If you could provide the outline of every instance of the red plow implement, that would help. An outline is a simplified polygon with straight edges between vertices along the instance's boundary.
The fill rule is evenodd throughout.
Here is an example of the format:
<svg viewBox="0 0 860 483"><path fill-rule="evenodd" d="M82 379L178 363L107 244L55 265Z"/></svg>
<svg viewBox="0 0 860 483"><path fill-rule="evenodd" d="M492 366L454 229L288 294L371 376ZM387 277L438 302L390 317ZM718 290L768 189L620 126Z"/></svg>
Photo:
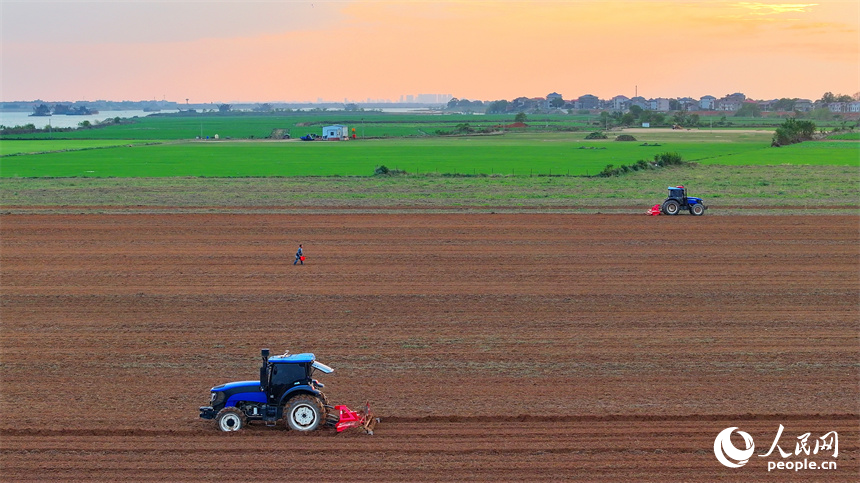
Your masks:
<svg viewBox="0 0 860 483"><path fill-rule="evenodd" d="M341 432L347 429L354 428L361 428L368 434L372 435L374 426L379 422L379 418L374 418L368 402L362 411L353 411L345 405L338 405L333 408L339 413L339 419L335 426L337 432Z"/></svg>

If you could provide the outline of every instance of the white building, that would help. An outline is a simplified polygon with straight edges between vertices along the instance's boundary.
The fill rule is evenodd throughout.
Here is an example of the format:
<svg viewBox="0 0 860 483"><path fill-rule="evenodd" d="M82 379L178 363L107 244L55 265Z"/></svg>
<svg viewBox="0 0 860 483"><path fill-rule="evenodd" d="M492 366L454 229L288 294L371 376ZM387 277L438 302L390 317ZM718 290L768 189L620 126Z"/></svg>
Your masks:
<svg viewBox="0 0 860 483"><path fill-rule="evenodd" d="M700 98L699 105L700 109L709 111L715 109L715 104L716 98L713 96L707 95Z"/></svg>
<svg viewBox="0 0 860 483"><path fill-rule="evenodd" d="M322 138L325 140L344 140L348 139L348 127L343 125L332 125L323 127L322 132Z"/></svg>
<svg viewBox="0 0 860 483"><path fill-rule="evenodd" d="M654 111L666 112L670 111L670 100L666 98L657 98L650 100L650 109Z"/></svg>
<svg viewBox="0 0 860 483"><path fill-rule="evenodd" d="M629 109L630 99L623 95L619 95L612 98L610 102L613 110L620 111L625 111Z"/></svg>

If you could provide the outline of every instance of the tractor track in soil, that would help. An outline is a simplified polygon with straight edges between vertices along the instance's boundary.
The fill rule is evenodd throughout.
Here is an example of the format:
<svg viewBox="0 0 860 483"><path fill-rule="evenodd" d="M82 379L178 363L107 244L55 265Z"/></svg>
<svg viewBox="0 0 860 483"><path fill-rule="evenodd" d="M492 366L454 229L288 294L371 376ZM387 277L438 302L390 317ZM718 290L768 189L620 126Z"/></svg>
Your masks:
<svg viewBox="0 0 860 483"><path fill-rule="evenodd" d="M0 478L7 481L95 481L232 480L415 481L453 480L714 481L756 480L855 481L860 473L860 391L858 387L860 254L856 215L773 215L648 217L641 215L426 213L337 213L292 215L264 213L7 214L0 218L0 264L2 271L0 354ZM356 431L300 434L255 423L237 434L222 433L196 416L212 384L254 378L261 347L313 352L336 372L323 378L331 401L359 407L367 399L382 420L372 437ZM754 436L757 454L767 452L780 425L786 427L779 446L791 451L798 436L811 432L810 441L830 431L839 432L838 470L767 473L766 461L792 461L801 457L753 457L743 469L725 468L714 457L714 438L733 425ZM293 267L293 248L304 243L308 264Z"/></svg>

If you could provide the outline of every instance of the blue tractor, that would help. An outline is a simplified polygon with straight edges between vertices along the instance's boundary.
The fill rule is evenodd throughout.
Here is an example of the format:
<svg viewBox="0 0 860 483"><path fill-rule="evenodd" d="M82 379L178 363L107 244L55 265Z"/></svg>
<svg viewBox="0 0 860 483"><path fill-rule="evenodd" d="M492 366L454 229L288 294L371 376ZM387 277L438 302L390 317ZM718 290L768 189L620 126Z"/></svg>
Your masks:
<svg viewBox="0 0 860 483"><path fill-rule="evenodd" d="M216 386L210 389L210 406L200 407L200 418L214 419L217 427L223 431L236 431L242 428L251 420L262 420L269 426L275 426L278 420L285 419L288 428L298 431L313 431L327 424L333 426L338 423L339 416L328 403L326 396L321 390L325 385L313 378L316 371L326 374L333 373L333 368L316 361L313 353L291 354L269 357L269 349L261 349L262 363L259 380L238 381Z"/></svg>
<svg viewBox="0 0 860 483"><path fill-rule="evenodd" d="M675 187L668 187L668 196L661 206L661 212L666 215L677 215L683 209L688 210L693 216L701 216L707 209L703 202L702 198L687 196L687 192L684 186L680 185Z"/></svg>

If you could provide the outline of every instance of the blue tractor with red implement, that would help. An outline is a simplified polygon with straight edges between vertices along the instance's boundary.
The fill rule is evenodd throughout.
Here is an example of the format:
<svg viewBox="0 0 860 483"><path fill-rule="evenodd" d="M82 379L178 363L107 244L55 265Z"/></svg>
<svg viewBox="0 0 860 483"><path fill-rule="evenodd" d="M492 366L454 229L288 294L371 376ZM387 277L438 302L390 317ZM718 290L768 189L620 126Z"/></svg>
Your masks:
<svg viewBox="0 0 860 483"><path fill-rule="evenodd" d="M684 186L680 185L675 187L668 187L668 198L662 203L660 211L665 215L676 215L682 210L688 210L692 215L697 216L703 215L707 208L704 204L702 198L687 196L687 191Z"/></svg>
<svg viewBox="0 0 860 483"><path fill-rule="evenodd" d="M313 353L288 354L270 357L270 349L261 349L262 363L259 380L238 381L216 386L210 389L210 405L199 407L201 419L215 420L217 428L223 431L239 431L251 421L262 421L268 426L275 426L282 418L289 429L302 432L307 432L326 427L334 428L338 432L351 428L360 428L370 435L379 419L373 417L368 403L361 411L353 411L344 405L331 406L322 390L325 386L314 377L316 372L327 374L334 372L332 368L316 360Z"/></svg>

